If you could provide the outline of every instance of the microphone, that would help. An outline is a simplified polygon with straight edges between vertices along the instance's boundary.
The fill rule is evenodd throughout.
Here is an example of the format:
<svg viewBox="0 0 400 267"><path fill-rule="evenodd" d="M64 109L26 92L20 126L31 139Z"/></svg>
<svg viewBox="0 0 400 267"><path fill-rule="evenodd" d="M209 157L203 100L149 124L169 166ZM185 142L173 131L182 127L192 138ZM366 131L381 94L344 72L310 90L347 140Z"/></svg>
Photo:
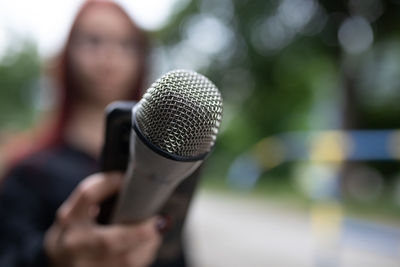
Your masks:
<svg viewBox="0 0 400 267"><path fill-rule="evenodd" d="M151 85L142 98L132 109L132 119L130 137L130 148L128 165L122 189L118 197L111 221L117 223L125 223L141 221L157 213L180 182L194 172L200 165L213 148L219 129L223 111L221 94L216 86L204 76L193 71L183 70L175 70L167 73Z"/></svg>

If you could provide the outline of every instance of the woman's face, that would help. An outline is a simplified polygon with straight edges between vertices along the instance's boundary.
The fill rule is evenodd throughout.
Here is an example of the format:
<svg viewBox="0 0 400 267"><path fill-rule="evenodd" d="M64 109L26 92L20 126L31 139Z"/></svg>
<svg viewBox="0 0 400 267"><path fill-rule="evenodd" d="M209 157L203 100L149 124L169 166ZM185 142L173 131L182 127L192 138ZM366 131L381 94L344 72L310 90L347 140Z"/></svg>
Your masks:
<svg viewBox="0 0 400 267"><path fill-rule="evenodd" d="M126 99L134 93L131 91L137 78L138 64L138 40L135 40L135 34L129 20L125 17L116 9L105 6L96 6L86 11L79 21L76 33L73 37L71 48L69 55L71 60L72 72L73 77L79 90L78 95L80 100L85 102L104 106L110 102L116 100Z"/></svg>

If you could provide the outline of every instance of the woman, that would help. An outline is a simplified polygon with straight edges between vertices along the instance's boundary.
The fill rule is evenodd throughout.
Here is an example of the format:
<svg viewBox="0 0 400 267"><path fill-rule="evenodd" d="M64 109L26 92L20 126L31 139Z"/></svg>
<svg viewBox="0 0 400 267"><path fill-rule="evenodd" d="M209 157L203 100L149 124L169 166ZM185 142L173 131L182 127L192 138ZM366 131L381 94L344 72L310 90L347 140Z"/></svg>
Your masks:
<svg viewBox="0 0 400 267"><path fill-rule="evenodd" d="M16 164L10 170L1 187L0 198L0 266L148 266L152 263L156 266L186 266L182 251L181 236L182 225L195 184L196 176L189 178L178 188L163 210L174 220L167 234L161 235L167 224L164 217L156 216L138 224L114 225L101 226L96 223L100 203L120 190L122 177L120 173L95 173L98 169L97 162L103 142L104 107L113 100L138 100L146 71L146 38L129 17L117 4L107 1L93 0L85 2L75 20L59 62L58 80L60 89L60 103L55 127L46 133L38 148Z"/></svg>

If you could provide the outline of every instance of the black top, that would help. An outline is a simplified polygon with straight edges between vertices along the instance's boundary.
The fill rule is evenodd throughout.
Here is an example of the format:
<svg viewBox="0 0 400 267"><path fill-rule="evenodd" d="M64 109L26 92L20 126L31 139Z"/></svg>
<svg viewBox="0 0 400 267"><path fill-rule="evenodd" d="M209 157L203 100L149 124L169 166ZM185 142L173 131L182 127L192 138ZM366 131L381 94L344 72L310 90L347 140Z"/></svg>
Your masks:
<svg viewBox="0 0 400 267"><path fill-rule="evenodd" d="M37 152L25 159L12 169L5 178L0 189L0 267L48 266L43 247L43 238L46 231L52 224L57 210L82 179L98 171L98 165L96 160L79 150L67 145L59 145L59 146ZM186 266L183 254L181 238L183 224L198 175L196 172L178 187L163 209L162 214L168 214L172 219L172 227L163 237L163 242L156 261L152 266Z"/></svg>

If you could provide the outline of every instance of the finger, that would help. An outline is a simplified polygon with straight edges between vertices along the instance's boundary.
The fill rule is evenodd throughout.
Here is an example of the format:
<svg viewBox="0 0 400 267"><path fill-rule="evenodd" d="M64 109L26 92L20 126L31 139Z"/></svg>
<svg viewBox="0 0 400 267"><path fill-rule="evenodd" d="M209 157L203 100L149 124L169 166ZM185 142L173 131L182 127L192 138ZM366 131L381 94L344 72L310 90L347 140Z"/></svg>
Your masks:
<svg viewBox="0 0 400 267"><path fill-rule="evenodd" d="M69 255L79 255L79 258L84 259L89 259L94 257L97 253L96 246L98 242L96 233L94 227L86 227L82 228L73 229L68 231L64 234L60 245L64 251Z"/></svg>
<svg viewBox="0 0 400 267"><path fill-rule="evenodd" d="M155 229L156 217L138 225L118 225L106 226L88 225L85 227L72 228L65 231L60 245L64 248L62 249L71 255L79 255L83 258L89 258L93 259L100 258L107 258L120 255L136 249L146 243L160 238L158 233Z"/></svg>
<svg viewBox="0 0 400 267"><path fill-rule="evenodd" d="M85 222L93 221L93 209L97 207L104 200L114 194L120 189L122 182L122 174L113 172L115 173L100 173L92 175L83 180L73 192L69 198L64 202L60 209L59 215L59 219L65 223L78 222L76 221Z"/></svg>
<svg viewBox="0 0 400 267"><path fill-rule="evenodd" d="M84 227L72 228L65 232L59 245L61 246L63 251L70 255L79 255L79 259L90 259L94 260L100 258L107 258L111 253L114 244L105 236L100 232L98 227L89 225L88 227Z"/></svg>
<svg viewBox="0 0 400 267"><path fill-rule="evenodd" d="M140 267L149 266L155 259L159 248L161 244L161 238L159 237L157 238L149 239L140 246L135 249L130 251L121 257L120 256L121 261L122 261L120 266L131 266Z"/></svg>
<svg viewBox="0 0 400 267"><path fill-rule="evenodd" d="M129 251L134 250L146 243L152 240L156 240L160 239L160 235L156 229L156 225L159 219L158 217L153 217L143 222L138 224L128 225L116 225L103 227L99 227L102 241L99 245L103 247L103 253L118 254L125 253Z"/></svg>

